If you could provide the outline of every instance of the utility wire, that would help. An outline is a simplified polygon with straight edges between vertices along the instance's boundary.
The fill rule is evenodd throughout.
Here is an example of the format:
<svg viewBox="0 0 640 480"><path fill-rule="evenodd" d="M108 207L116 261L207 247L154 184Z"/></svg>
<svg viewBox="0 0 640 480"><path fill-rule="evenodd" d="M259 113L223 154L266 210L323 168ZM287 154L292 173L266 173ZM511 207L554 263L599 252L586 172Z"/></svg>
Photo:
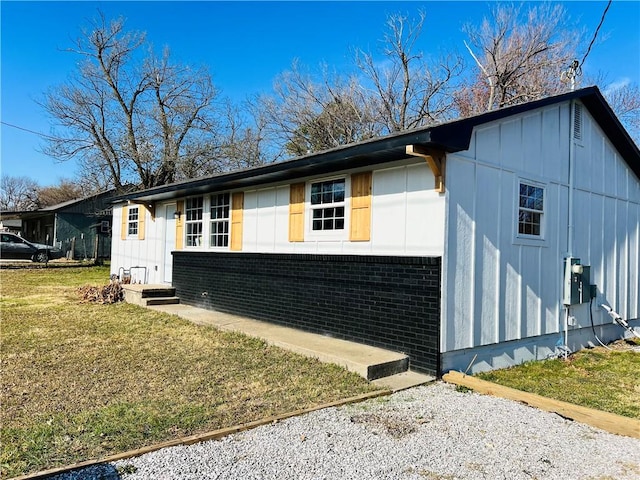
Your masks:
<svg viewBox="0 0 640 480"><path fill-rule="evenodd" d="M20 130L37 135L38 136L43 138L55 140L55 138L51 136L32 130L16 125L7 122L1 121L0 122L1 124L6 126Z"/></svg>
<svg viewBox="0 0 640 480"><path fill-rule="evenodd" d="M603 13L600 21L594 33L594 35L588 47L588 48L579 65L579 67L583 65L597 37L599 31L605 19L605 17L612 3L612 0L609 0L607 5Z"/></svg>

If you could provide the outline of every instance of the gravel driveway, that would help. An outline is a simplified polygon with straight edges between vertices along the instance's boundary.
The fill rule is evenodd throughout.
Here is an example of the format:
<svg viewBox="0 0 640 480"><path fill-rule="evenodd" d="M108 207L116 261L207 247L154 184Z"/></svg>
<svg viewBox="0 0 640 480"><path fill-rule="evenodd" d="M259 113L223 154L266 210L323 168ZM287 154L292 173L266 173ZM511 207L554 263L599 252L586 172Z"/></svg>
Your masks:
<svg viewBox="0 0 640 480"><path fill-rule="evenodd" d="M450 384L435 383L345 407L326 409L226 437L222 440L165 449L138 457L53 477L57 480L84 479L296 479L426 479L430 480L477 479L563 479L640 479L640 440L611 434L512 401L471 393L459 393Z"/></svg>

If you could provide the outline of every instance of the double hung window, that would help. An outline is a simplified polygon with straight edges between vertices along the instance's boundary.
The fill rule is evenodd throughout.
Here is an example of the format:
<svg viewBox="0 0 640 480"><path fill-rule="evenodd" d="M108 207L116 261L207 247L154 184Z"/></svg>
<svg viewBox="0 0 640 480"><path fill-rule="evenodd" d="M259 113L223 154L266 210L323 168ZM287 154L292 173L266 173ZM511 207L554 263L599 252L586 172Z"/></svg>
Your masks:
<svg viewBox="0 0 640 480"><path fill-rule="evenodd" d="M519 185L518 231L519 235L542 238L543 234L544 206L544 187L538 186L521 181Z"/></svg>
<svg viewBox="0 0 640 480"><path fill-rule="evenodd" d="M210 247L227 247L229 244L229 222L230 200L230 193L223 193L210 196Z"/></svg>
<svg viewBox="0 0 640 480"><path fill-rule="evenodd" d="M345 226L345 178L340 179L324 181L311 184L311 227L313 231L323 231L344 230Z"/></svg>
<svg viewBox="0 0 640 480"><path fill-rule="evenodd" d="M127 236L138 236L139 220L139 208L131 206L127 209Z"/></svg>
<svg viewBox="0 0 640 480"><path fill-rule="evenodd" d="M185 210L186 244L187 247L202 246L203 218L203 197L199 197L194 197L186 199Z"/></svg>

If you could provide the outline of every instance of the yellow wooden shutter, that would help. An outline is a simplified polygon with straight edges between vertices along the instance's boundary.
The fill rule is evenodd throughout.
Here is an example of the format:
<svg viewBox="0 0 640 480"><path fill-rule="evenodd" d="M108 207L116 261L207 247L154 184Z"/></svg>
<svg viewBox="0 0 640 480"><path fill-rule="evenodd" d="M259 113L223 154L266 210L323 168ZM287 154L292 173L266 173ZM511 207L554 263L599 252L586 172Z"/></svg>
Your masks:
<svg viewBox="0 0 640 480"><path fill-rule="evenodd" d="M350 231L350 241L370 241L371 211L372 175L370 171L351 175L351 208Z"/></svg>
<svg viewBox="0 0 640 480"><path fill-rule="evenodd" d="M232 194L231 226L231 233L230 250L238 251L242 251L243 223L244 193L242 192L237 192Z"/></svg>
<svg viewBox="0 0 640 480"><path fill-rule="evenodd" d="M176 206L176 210L179 214L176 220L176 228L175 249L180 251L183 247L183 235L184 229L183 222L184 214L183 210L184 206L184 201L177 201Z"/></svg>
<svg viewBox="0 0 640 480"><path fill-rule="evenodd" d="M305 183L299 183L290 185L289 223L289 242L304 242L304 219L305 197Z"/></svg>
<svg viewBox="0 0 640 480"><path fill-rule="evenodd" d="M145 238L145 226L146 214L146 210L145 206L141 205L138 205L138 239L140 240L144 240Z"/></svg>
<svg viewBox="0 0 640 480"><path fill-rule="evenodd" d="M128 219L128 209L127 205L122 207L121 229L121 240L126 240L127 235Z"/></svg>

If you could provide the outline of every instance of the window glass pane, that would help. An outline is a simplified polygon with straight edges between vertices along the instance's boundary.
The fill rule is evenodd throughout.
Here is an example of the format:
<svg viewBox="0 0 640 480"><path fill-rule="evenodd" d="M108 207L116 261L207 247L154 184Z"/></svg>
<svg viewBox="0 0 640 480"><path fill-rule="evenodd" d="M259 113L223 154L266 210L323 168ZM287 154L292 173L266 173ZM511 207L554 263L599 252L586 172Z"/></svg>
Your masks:
<svg viewBox="0 0 640 480"><path fill-rule="evenodd" d="M541 230L542 214L537 212L521 210L520 209L519 214L518 232L521 234L539 236L541 236Z"/></svg>
<svg viewBox="0 0 640 480"><path fill-rule="evenodd" d="M128 217L129 215L129 221L137 221L138 219L138 208L136 207L130 207Z"/></svg>
<svg viewBox="0 0 640 480"><path fill-rule="evenodd" d="M187 199L185 205L186 229L186 246L198 246L202 245L202 236L203 226L202 222L203 216L203 197L193 197Z"/></svg>
<svg viewBox="0 0 640 480"><path fill-rule="evenodd" d="M539 236L540 234L540 225L538 224L533 224L532 227L532 235L536 235Z"/></svg>
<svg viewBox="0 0 640 480"><path fill-rule="evenodd" d="M138 207L129 207L128 213L127 232L128 235L138 235L138 225L139 211Z"/></svg>
<svg viewBox="0 0 640 480"><path fill-rule="evenodd" d="M340 179L322 182L318 182L311 185L311 205L322 205L326 208L312 208L312 230L329 230L344 229L344 208L343 204L345 200L345 179Z"/></svg>
<svg viewBox="0 0 640 480"><path fill-rule="evenodd" d="M228 246L229 220L229 209L230 193L211 195L210 218L211 216L210 227L210 232L209 247L223 247Z"/></svg>
<svg viewBox="0 0 640 480"><path fill-rule="evenodd" d="M527 194L527 185L522 183L520 185L520 196L526 196Z"/></svg>
<svg viewBox="0 0 640 480"><path fill-rule="evenodd" d="M533 194L534 202L534 206L532 207L538 210L543 210L543 189L539 188L536 188Z"/></svg>
<svg viewBox="0 0 640 480"><path fill-rule="evenodd" d="M334 192L334 201L337 202L343 202L345 198L345 185L344 180L340 180L342 181L338 181L335 183Z"/></svg>

